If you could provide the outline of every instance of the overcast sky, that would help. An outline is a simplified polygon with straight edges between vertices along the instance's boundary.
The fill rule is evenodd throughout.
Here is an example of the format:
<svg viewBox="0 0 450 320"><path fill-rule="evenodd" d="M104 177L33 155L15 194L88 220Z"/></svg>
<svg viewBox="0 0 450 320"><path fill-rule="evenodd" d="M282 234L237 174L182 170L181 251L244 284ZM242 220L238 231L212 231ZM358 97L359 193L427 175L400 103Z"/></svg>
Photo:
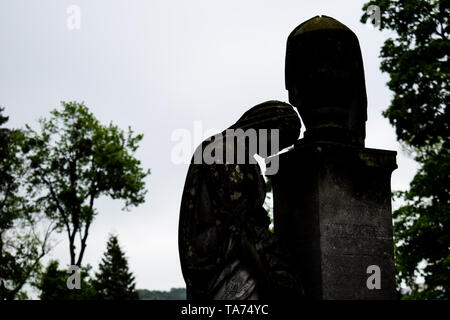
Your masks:
<svg viewBox="0 0 450 320"><path fill-rule="evenodd" d="M204 130L213 128L223 130L233 123L250 107L270 99L288 101L284 83L284 62L287 36L300 23L316 15L324 14L336 18L355 32L359 39L364 62L368 100L367 147L398 151L398 169L392 174L392 190L405 189L416 171L416 164L404 154L396 141L395 132L381 113L389 104L392 95L385 85L389 77L379 71L379 53L381 45L389 34L359 23L363 1L299 1L229 0L225 1L139 0L38 0L1 0L0 5L0 105L5 107L5 114L10 116L9 126L19 128L28 123L35 128L39 117L48 117L50 110L60 107L60 101L83 101L104 125L111 121L125 130L130 125L135 132L144 134L137 156L152 173L146 180L148 189L146 203L128 212L121 212L123 202L103 198L96 202L99 214L91 227L84 262L97 266L105 249L109 232L116 232L128 258L131 271L135 274L138 288L161 290L185 286L180 267L177 244L178 217L182 191L188 166L171 162L171 150L177 143L170 138L175 129L186 129L193 133L194 121L201 121ZM58 259L64 267L69 263L68 243L63 233L55 238L61 240L49 257ZM67 28L67 8L74 4L81 9L80 30Z"/></svg>

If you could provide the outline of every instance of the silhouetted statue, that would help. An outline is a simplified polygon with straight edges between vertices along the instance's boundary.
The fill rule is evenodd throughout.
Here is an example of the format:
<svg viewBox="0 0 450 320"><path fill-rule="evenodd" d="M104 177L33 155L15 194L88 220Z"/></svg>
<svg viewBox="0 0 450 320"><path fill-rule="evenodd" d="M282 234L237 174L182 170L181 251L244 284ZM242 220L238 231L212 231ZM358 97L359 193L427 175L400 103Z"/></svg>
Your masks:
<svg viewBox="0 0 450 320"><path fill-rule="evenodd" d="M182 271L186 282L188 299L254 299L291 297L301 294L301 289L296 277L290 267L289 259L280 247L277 238L269 229L270 220L263 206L266 194L265 183L257 163L251 161L256 152L264 157L279 150L264 151L268 145L273 147L272 135L263 136L260 129L278 129L279 147L284 148L294 143L298 138L301 124L297 114L290 105L277 101L268 101L252 108L243 115L230 129L236 130L241 129L246 133L254 129L256 134L257 148L251 140L239 135L229 140L229 129L203 142L197 149L187 174L181 204L179 226L179 249ZM215 151L213 164L195 162L195 155L201 155L213 146ZM243 148L246 154L244 163L240 163L238 157L238 148ZM231 163L223 163L231 151ZM221 150L228 154L222 158L218 156Z"/></svg>
<svg viewBox="0 0 450 320"><path fill-rule="evenodd" d="M300 131L300 120L291 105L277 101L269 101L251 108L230 128L202 143L196 150L187 174L181 203L179 227L179 249L182 271L186 282L188 299L238 299L297 298L304 297L316 299L390 299L395 296L395 274L393 256L390 175L396 167L395 152L364 148L367 107L363 62L358 40L355 34L343 24L327 16L317 16L299 25L288 37L286 57L286 84L290 103L297 108L306 126L305 137L297 142ZM263 206L266 193L265 184L258 165L253 157L256 153L266 159L266 163L275 161L280 168L272 178L274 199L274 218L275 234L269 231L270 220ZM373 269L378 271L379 286L376 290L370 285L367 272ZM294 149L269 157L295 143ZM271 129L270 134L261 129Z"/></svg>

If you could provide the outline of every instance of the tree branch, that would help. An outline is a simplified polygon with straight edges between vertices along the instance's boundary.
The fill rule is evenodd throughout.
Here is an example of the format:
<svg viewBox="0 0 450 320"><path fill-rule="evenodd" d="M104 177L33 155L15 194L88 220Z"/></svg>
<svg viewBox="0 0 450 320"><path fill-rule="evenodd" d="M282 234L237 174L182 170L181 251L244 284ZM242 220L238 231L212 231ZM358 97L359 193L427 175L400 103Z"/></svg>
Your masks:
<svg viewBox="0 0 450 320"><path fill-rule="evenodd" d="M51 183L45 179L44 175L41 173L40 175L45 184L49 187L51 194L52 197L55 202L57 207L60 212L62 217L63 217L64 224L65 224L69 239L69 248L70 252L71 264L73 265L75 261L75 249L74 242L76 231L76 230L71 231L70 225L65 212L59 202L59 200L55 192Z"/></svg>
<svg viewBox="0 0 450 320"><path fill-rule="evenodd" d="M82 259L85 251L87 238L90 225L93 219L93 204L95 199L96 193L96 187L95 185L91 191L90 195L90 199L89 208L91 215L87 221L86 224L83 238L79 240L81 240L81 245L80 254L77 263L78 266L81 266Z"/></svg>

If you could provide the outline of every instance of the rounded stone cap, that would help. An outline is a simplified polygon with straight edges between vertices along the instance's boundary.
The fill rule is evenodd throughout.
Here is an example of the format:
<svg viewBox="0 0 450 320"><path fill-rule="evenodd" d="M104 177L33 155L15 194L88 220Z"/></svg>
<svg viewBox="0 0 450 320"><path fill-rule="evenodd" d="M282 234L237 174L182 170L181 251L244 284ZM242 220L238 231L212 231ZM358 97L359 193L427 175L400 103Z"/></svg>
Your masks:
<svg viewBox="0 0 450 320"><path fill-rule="evenodd" d="M305 33L316 31L325 30L340 30L347 31L353 33L349 28L340 22L333 18L324 15L322 16L316 16L306 21L293 30L293 31L289 37L295 37Z"/></svg>

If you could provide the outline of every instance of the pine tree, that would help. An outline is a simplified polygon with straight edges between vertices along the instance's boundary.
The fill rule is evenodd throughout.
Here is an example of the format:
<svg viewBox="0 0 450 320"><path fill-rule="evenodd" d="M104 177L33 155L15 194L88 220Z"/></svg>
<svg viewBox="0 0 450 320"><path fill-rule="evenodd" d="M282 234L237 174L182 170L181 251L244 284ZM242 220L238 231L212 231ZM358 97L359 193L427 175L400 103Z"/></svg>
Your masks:
<svg viewBox="0 0 450 320"><path fill-rule="evenodd" d="M91 268L89 265L82 267L80 271L81 289L69 289L67 286L67 280L70 275L68 273L66 269L60 269L58 260L51 260L39 280L35 285L41 292L40 297L41 300L92 300L96 298L96 293L91 283L89 272Z"/></svg>
<svg viewBox="0 0 450 320"><path fill-rule="evenodd" d="M119 245L118 239L116 235L111 235L109 238L106 251L99 266L99 272L95 274L95 278L93 281L93 285L97 292L98 299L105 300L129 300L138 299L138 295L135 289L135 278L129 270L127 260L122 250Z"/></svg>

